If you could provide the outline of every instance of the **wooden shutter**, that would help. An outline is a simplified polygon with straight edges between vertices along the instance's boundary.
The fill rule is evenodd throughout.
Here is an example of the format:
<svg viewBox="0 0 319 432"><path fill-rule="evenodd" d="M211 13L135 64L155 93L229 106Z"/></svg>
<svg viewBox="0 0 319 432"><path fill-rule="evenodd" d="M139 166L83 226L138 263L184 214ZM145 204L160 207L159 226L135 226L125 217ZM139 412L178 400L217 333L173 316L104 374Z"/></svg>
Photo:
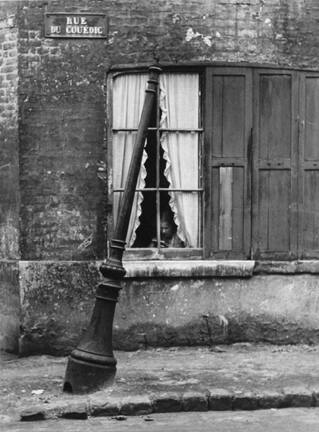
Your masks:
<svg viewBox="0 0 319 432"><path fill-rule="evenodd" d="M250 250L250 176L249 149L251 137L252 118L251 91L252 86L251 71L243 68L215 68L207 68L206 83L205 141L206 174L206 204L205 215L206 223L205 238L206 256L218 258L249 258Z"/></svg>
<svg viewBox="0 0 319 432"><path fill-rule="evenodd" d="M253 258L287 259L296 257L297 253L297 148L297 78L295 73L288 71L284 72L268 70L256 70L254 77L254 93L255 97L254 112L255 116L254 121L253 196Z"/></svg>
<svg viewBox="0 0 319 432"><path fill-rule="evenodd" d="M300 258L319 258L319 74L313 73L302 73L300 83L300 144L299 155L300 153L299 188L300 197L299 204L299 232Z"/></svg>

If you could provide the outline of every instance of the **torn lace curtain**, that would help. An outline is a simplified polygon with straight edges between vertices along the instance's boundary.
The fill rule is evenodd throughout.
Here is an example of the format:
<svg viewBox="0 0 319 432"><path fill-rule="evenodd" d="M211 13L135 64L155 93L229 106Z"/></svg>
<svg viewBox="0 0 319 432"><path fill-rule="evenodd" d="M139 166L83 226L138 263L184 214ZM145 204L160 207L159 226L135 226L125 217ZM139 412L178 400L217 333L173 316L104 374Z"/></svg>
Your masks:
<svg viewBox="0 0 319 432"><path fill-rule="evenodd" d="M199 188L198 174L199 160L199 140L198 133L188 131L199 127L199 79L198 74L187 73L183 74L165 73L160 76L160 99L159 103L161 112L160 129L173 129L161 133L160 141L166 163L164 174L169 184L169 189L188 190ZM118 76L114 82L113 95L113 129L137 129L143 106L147 78L146 74L130 74ZM177 229L177 235L184 243L186 247L198 247L199 241L199 201L198 194L193 192L169 191L169 203ZM136 131L126 131L116 132L113 137L113 189L124 188L135 141ZM143 196L142 192L136 192L135 195L126 240L129 248L134 244L136 237L136 231L139 226L142 209ZM137 184L137 189L143 189L145 185L146 172L145 165L147 154L144 149L140 172ZM120 201L120 192L114 192L113 211L114 221L117 217Z"/></svg>

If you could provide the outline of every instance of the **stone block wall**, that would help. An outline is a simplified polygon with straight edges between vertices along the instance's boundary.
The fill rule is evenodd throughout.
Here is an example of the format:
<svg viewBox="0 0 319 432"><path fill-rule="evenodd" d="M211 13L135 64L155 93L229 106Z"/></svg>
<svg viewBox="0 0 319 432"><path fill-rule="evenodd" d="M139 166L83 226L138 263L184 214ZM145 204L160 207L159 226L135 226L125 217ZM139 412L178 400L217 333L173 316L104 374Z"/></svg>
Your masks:
<svg viewBox="0 0 319 432"><path fill-rule="evenodd" d="M241 271L238 267L231 271L232 277L227 277L227 268L224 274L217 269L216 275L208 277L198 264L182 263L177 274L183 265L188 276L170 277L167 270L173 268L170 263L161 262L152 276L144 270L137 272L133 264L127 265L128 275L124 281L115 315L113 334L114 349L133 350L159 346L186 346L228 344L238 342L288 344L319 344L319 309L318 274L264 274L258 271L254 272L254 262L240 265L248 271ZM72 262L20 262L20 271L22 291L22 316L23 330L20 340L20 354L46 353L56 355L65 355L78 344L89 322L93 305L94 287L99 280L98 263ZM189 275L190 267L194 272L194 276Z"/></svg>

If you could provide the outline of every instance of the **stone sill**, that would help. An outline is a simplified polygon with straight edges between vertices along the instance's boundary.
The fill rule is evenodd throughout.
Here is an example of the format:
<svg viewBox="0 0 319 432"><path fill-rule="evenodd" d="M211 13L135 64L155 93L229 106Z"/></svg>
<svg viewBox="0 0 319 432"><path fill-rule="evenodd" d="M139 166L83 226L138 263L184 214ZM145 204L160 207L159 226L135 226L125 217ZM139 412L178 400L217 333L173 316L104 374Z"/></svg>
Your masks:
<svg viewBox="0 0 319 432"><path fill-rule="evenodd" d="M256 262L253 274L306 274L304 273L313 274L319 274L319 260L297 260L295 261L256 261Z"/></svg>
<svg viewBox="0 0 319 432"><path fill-rule="evenodd" d="M170 278L179 278L216 277L242 277L247 278L252 277L255 264L255 261L247 260L233 260L229 261L223 260L216 260L212 261L204 260L192 260L174 261L170 260L154 261L124 261L123 265L127 272L124 278L145 278L149 277Z"/></svg>
<svg viewBox="0 0 319 432"><path fill-rule="evenodd" d="M124 278L148 278L152 277L163 278L175 277L176 278L223 277L228 278L232 277L249 278L255 275L278 274L286 275L307 274L319 274L319 260L278 261L231 260L185 260L181 261L165 260L162 261L151 260L147 261L124 261L123 264L127 272Z"/></svg>
<svg viewBox="0 0 319 432"><path fill-rule="evenodd" d="M234 260L133 260L124 260L123 265L127 272L125 276L126 279L133 278L200 278L219 277L230 278L234 277L243 278L249 278L255 275L267 275L274 274L287 275L310 274L319 275L319 260L274 261ZM98 270L103 260L96 261L92 260L75 261L63 260L12 260L0 259L0 264L6 264L17 265L20 270L24 271L30 266L78 266L87 265L95 267Z"/></svg>

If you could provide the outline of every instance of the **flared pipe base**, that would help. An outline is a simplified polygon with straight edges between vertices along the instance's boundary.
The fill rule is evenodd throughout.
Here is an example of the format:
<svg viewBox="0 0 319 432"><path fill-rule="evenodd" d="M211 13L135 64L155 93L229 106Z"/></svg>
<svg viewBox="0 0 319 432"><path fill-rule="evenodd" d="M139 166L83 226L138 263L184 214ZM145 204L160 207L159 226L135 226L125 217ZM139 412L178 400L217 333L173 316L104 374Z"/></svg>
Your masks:
<svg viewBox="0 0 319 432"><path fill-rule="evenodd" d="M108 387L113 384L116 373L116 366L108 365L103 365L76 359L70 356L68 360L63 389L62 391L77 394L84 394L100 390Z"/></svg>

